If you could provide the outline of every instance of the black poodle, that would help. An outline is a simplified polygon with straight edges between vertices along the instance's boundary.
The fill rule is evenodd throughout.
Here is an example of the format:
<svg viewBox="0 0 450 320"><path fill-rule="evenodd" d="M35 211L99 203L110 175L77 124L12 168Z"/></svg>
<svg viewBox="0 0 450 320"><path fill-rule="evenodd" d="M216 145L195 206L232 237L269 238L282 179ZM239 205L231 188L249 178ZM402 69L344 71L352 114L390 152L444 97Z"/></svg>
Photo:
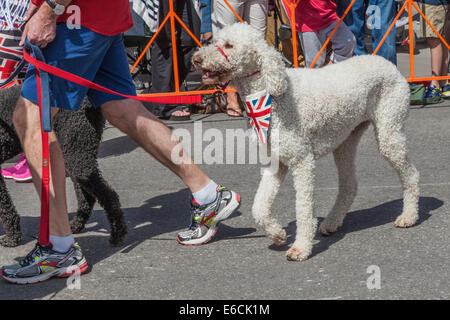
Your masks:
<svg viewBox="0 0 450 320"><path fill-rule="evenodd" d="M78 209L76 217L71 221L71 228L73 233L78 233L82 231L90 216L96 199L105 210L111 228L110 241L112 246L121 245L127 233L127 229L118 195L103 178L98 165L97 158L98 150L105 124L105 120L101 110L92 107L87 98L78 112L60 110L54 119L53 127L61 146L65 161L66 172L73 182L78 202ZM7 89L0 90L0 164L22 152L21 144L12 124L13 111L20 94L20 86L15 86ZM0 173L0 218L6 234L0 237L0 245L9 247L18 246L22 239L22 234L20 226L20 219L6 187L5 181Z"/></svg>

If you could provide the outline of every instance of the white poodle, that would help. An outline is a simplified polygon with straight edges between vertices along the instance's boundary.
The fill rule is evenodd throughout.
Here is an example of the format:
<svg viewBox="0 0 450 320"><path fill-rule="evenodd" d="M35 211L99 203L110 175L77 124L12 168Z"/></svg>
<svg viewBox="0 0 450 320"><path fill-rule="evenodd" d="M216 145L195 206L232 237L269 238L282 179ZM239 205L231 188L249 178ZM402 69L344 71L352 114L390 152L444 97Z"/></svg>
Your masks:
<svg viewBox="0 0 450 320"><path fill-rule="evenodd" d="M357 147L362 135L369 125L373 125L380 152L398 173L403 187L404 199L403 213L394 221L396 227L411 227L418 219L419 173L409 161L407 155L404 125L408 113L410 92L406 81L393 64L378 56L359 56L337 64L318 69L286 69L279 52L267 45L262 35L249 25L238 23L225 28L214 36L214 43L199 50L193 57L193 63L202 71L204 83L222 83L231 81L243 98L264 90L272 96L271 122L268 135L268 142L272 152L276 152L280 161L278 173L272 174L263 174L254 202L252 210L256 222L278 246L286 243L286 232L271 214L271 206L288 169L292 169L296 194L296 208L297 230L296 240L287 252L287 260L302 261L310 256L317 223L313 210L315 167L316 160L332 152L339 174L339 190L335 204L328 216L318 228L323 235L329 235L340 227L355 198L357 190L357 180L355 174L355 159ZM278 142L274 140L274 131L278 131Z"/></svg>

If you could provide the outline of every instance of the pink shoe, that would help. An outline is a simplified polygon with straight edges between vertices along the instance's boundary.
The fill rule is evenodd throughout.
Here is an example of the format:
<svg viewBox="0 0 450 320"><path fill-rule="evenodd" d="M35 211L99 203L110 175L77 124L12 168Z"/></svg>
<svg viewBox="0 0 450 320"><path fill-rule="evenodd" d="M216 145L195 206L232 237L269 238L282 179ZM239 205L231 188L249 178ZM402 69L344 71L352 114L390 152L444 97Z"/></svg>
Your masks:
<svg viewBox="0 0 450 320"><path fill-rule="evenodd" d="M28 182L32 180L31 172L30 172L26 159L25 160L22 166L12 174L12 178L17 182Z"/></svg>
<svg viewBox="0 0 450 320"><path fill-rule="evenodd" d="M25 154L22 154L18 163L11 167L7 168L1 170L2 174L3 177L7 179L11 179L13 178L13 174L18 170L23 167L24 164L26 164L26 159Z"/></svg>

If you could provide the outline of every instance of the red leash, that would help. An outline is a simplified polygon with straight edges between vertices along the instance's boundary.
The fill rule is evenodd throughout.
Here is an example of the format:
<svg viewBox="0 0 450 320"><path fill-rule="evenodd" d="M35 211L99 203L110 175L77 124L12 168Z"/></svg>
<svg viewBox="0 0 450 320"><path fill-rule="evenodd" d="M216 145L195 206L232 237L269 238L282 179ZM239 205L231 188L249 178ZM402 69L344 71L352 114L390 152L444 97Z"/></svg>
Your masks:
<svg viewBox="0 0 450 320"><path fill-rule="evenodd" d="M24 56L25 60L35 66L37 70L42 70L59 77L75 83L89 88L107 93L112 94L118 95L126 98L131 99L148 102L160 103L165 104L194 104L202 102L202 95L180 96L154 97L146 97L125 95L111 90L63 70L49 65L38 60L34 58L24 50Z"/></svg>
<svg viewBox="0 0 450 320"><path fill-rule="evenodd" d="M48 83L42 83L40 71L44 71L43 75L47 76L45 72L52 74L67 80L92 89L112 94L119 95L126 98L142 101L169 104L193 104L202 102L202 95L180 96L156 97L146 97L132 96L121 94L96 84L73 74L47 64L34 58L24 49L23 54L26 61L34 65L36 69L36 76L40 116L41 122L42 152L41 205L41 212L39 238L39 243L44 246L49 245L50 241L49 238L50 234L49 229L49 213L50 209L49 198L49 192L50 172L49 168L50 162L50 155L48 137L48 131L51 131L50 114L50 109L48 97ZM47 88L43 97L43 86Z"/></svg>
<svg viewBox="0 0 450 320"><path fill-rule="evenodd" d="M50 207L49 202L49 190L50 174L49 169L50 157L48 136L48 132L41 130L42 144L42 167L41 190L41 216L40 220L39 243L44 246L48 246L50 242L49 238L50 234L49 229L49 211ZM42 127L42 91L41 78L40 73L38 68L36 71L37 91L38 95L40 118Z"/></svg>

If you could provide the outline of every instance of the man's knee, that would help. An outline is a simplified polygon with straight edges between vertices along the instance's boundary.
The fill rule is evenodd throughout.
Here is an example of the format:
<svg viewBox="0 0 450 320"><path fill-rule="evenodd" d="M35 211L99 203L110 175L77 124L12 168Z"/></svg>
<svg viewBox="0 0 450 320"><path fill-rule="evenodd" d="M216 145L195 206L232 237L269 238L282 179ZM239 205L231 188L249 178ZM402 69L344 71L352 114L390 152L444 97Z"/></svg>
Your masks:
<svg viewBox="0 0 450 320"><path fill-rule="evenodd" d="M24 98L25 97L20 96L17 102L13 112L12 122L17 132L20 137L27 129L32 130L39 129L38 131L40 132L41 125L40 121L39 106L33 102ZM52 119L55 116L59 109L55 108L51 108Z"/></svg>
<svg viewBox="0 0 450 320"><path fill-rule="evenodd" d="M137 120L140 116L158 119L146 109L143 104L138 101L127 99L129 100L122 100L107 102L101 107L106 119L113 125L119 129L126 132L129 127L135 127Z"/></svg>
<svg viewBox="0 0 450 320"><path fill-rule="evenodd" d="M29 115L29 110L30 108L26 105L30 103L32 103L21 96L20 96L17 102L13 112L12 122L17 132L19 133L26 129L27 125L27 119Z"/></svg>

